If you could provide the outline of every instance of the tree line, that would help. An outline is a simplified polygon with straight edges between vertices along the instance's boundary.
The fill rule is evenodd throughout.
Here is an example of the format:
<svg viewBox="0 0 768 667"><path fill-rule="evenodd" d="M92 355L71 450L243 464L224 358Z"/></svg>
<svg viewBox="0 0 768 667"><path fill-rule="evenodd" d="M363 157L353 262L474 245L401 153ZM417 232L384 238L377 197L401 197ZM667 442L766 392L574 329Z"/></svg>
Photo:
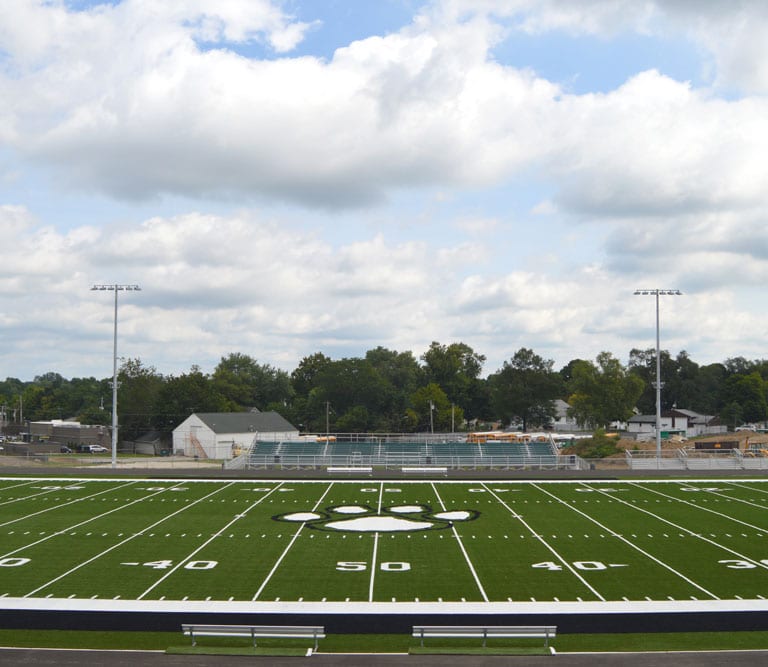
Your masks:
<svg viewBox="0 0 768 667"><path fill-rule="evenodd" d="M602 428L615 421L626 421L636 410L643 414L655 414L655 350L632 349L627 365L606 351L591 360L575 359L556 371L553 362L523 347L493 373L482 377L486 358L464 343L441 344L435 341L421 356L380 347L367 351L363 357L332 359L321 352L304 357L290 374L243 353L233 353L222 358L212 373L204 373L197 365L181 375L163 375L139 359L124 360L118 374L118 407L121 439L131 439L148 430L170 431L193 412L245 411L253 408L276 411L304 432L441 432L488 428L496 424L521 426L524 430L545 427L554 419L554 399L569 402L571 415L586 429ZM700 367L684 350L674 357L662 350L662 410L677 407L719 417L732 427L745 422L759 422L768 419L768 361L734 358ZM54 371L25 382L11 377L0 383L0 407L9 421L26 421L74 418L85 424L111 424L111 379L80 378L66 379Z"/></svg>

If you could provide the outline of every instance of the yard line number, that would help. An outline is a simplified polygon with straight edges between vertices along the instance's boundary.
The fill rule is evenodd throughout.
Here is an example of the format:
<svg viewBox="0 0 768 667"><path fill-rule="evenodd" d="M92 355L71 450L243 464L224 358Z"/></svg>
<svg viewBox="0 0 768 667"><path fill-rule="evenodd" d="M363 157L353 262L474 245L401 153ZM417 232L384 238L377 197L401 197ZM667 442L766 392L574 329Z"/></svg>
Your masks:
<svg viewBox="0 0 768 667"><path fill-rule="evenodd" d="M755 563L743 560L731 559L726 559L724 560L719 560L718 563L726 565L730 569L753 569L761 565L768 565L768 559L763 559L758 562L760 563Z"/></svg>
<svg viewBox="0 0 768 667"><path fill-rule="evenodd" d="M628 564L608 564L598 561L575 561L571 563L575 569L585 571L600 571L618 567L628 567ZM557 563L550 561L543 562L532 564L531 568L545 569L549 571L561 571L564 567Z"/></svg>
<svg viewBox="0 0 768 667"><path fill-rule="evenodd" d="M141 563L135 562L129 562L121 563L121 565L136 566L140 565L154 569L168 569L174 566L174 561L170 560L160 560L156 561L153 561ZM184 569L191 570L207 570L215 568L218 564L218 561L208 560L193 560L184 564Z"/></svg>
<svg viewBox="0 0 768 667"><path fill-rule="evenodd" d="M336 565L336 570L346 572L357 572L364 571L368 568L368 563L364 561L339 561ZM412 568L409 562L382 562L379 566L379 570L386 572L403 572L408 571Z"/></svg>

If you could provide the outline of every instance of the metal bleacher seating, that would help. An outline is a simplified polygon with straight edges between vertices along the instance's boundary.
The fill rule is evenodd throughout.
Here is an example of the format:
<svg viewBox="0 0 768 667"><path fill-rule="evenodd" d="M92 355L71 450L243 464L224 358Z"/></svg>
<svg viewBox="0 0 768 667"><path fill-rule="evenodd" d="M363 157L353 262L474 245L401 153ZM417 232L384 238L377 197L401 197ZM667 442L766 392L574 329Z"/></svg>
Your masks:
<svg viewBox="0 0 768 667"><path fill-rule="evenodd" d="M497 440L488 439L476 440L456 434L451 438L444 435L422 434L411 436L403 434L342 434L328 439L321 437L279 442L255 441L242 464L253 468L277 466L352 468L364 466L396 467L407 466L421 469L426 466L454 468L491 466L512 468L561 465L571 468L577 465L574 457L560 457L551 441L531 442L513 439Z"/></svg>

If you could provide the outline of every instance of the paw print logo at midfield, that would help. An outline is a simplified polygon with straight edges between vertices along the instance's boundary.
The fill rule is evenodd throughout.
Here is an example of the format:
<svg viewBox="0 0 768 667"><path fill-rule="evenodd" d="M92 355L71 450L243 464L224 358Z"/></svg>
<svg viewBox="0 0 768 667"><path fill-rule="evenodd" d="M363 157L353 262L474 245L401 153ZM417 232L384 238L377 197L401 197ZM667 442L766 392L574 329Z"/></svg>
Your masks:
<svg viewBox="0 0 768 667"><path fill-rule="evenodd" d="M455 522L464 522L473 520L479 517L480 513L474 510L455 510L434 512L429 505L414 504L383 507L380 512L368 505L343 505L327 507L323 510L317 511L294 512L274 516L273 520L305 524L310 529L338 532L372 533L377 532L410 532L451 528Z"/></svg>

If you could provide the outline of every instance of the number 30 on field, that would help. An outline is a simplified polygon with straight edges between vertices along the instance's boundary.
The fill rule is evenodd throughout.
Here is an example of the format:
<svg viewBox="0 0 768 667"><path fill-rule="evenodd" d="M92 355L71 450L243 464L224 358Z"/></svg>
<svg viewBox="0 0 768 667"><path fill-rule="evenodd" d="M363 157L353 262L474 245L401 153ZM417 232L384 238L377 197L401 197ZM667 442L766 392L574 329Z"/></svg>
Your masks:
<svg viewBox="0 0 768 667"><path fill-rule="evenodd" d="M336 570L349 572L358 571L365 571L368 565L367 562L341 561L336 564ZM406 562L383 562L379 565L381 570L387 572L403 572L411 569L410 563Z"/></svg>

